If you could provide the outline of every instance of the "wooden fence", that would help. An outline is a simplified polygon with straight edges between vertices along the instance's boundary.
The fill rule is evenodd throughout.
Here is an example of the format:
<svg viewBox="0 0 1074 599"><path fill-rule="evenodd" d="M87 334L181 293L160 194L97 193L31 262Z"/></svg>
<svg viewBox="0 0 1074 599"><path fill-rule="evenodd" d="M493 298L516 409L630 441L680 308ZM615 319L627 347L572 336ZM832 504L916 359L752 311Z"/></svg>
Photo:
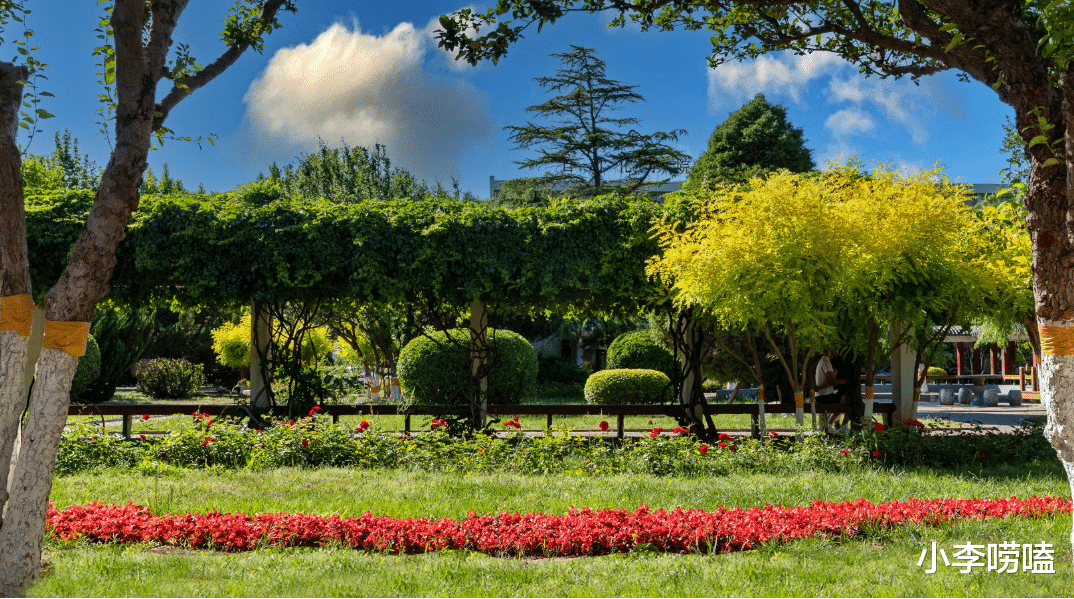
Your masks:
<svg viewBox="0 0 1074 599"><path fill-rule="evenodd" d="M662 416L680 417L684 414L682 405L492 405L487 408L491 416L520 415L546 415L547 428L551 428L553 416L566 416L583 415L616 417L617 421L617 438L625 437L624 420L626 416ZM69 416L121 416L123 436L130 438L134 418L144 415L190 415L196 411L213 416L225 415L242 416L253 415L249 406L237 404L90 404L69 406ZM463 413L464 408L444 406L413 406L407 409L395 404L360 404L356 405L328 405L322 407L321 414L331 416L334 422L338 422L340 416L359 415L404 415L404 432L411 431L411 416L438 416ZM726 414L749 414L751 418L751 429L754 435L760 435L757 403L741 404L707 404L704 412L709 415ZM874 412L882 415L886 426L890 427L894 405L890 403L874 403ZM796 411L792 404L765 404L765 414L792 414ZM841 413L847 410L847 404L816 404L817 414Z"/></svg>

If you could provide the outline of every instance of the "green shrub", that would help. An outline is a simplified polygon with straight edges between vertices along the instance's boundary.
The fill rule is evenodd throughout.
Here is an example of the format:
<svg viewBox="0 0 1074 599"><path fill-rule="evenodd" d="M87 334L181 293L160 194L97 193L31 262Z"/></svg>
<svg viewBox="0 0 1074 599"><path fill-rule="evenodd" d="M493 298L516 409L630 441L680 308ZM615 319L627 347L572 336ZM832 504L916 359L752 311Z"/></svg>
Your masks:
<svg viewBox="0 0 1074 599"><path fill-rule="evenodd" d="M101 354L99 346L93 336L89 335L87 343L85 355L80 358L77 367L72 383L71 392L72 397L78 396L86 389L87 385L98 378L101 370Z"/></svg>
<svg viewBox="0 0 1074 599"><path fill-rule="evenodd" d="M151 340L153 329L155 311L122 307L106 300L98 304L95 318L91 327L91 332L99 347L101 356L100 373L79 395L80 402L99 403L112 399L116 386L130 382L132 367L141 356Z"/></svg>
<svg viewBox="0 0 1074 599"><path fill-rule="evenodd" d="M673 354L653 338L652 333L649 329L641 329L622 334L615 338L608 348L607 357L607 364L609 369L647 369L660 371L673 380L677 379L679 367Z"/></svg>
<svg viewBox="0 0 1074 599"><path fill-rule="evenodd" d="M927 376L943 376L948 373L942 368L937 366L930 366L927 372Z"/></svg>
<svg viewBox="0 0 1074 599"><path fill-rule="evenodd" d="M398 368L401 390L407 402L428 405L458 405L466 402L466 386L469 382L469 330L455 329L448 335L443 332L435 332L429 335L416 338L406 345L400 353ZM488 377L488 402L496 404L519 404L524 393L537 381L538 362L531 344L520 335L511 331L488 329L488 343L493 366Z"/></svg>
<svg viewBox="0 0 1074 599"><path fill-rule="evenodd" d="M671 382L667 375L656 370L640 369L617 369L600 371L591 375L587 380L584 391L586 400L589 404L601 405L622 404L652 404L661 403L671 398Z"/></svg>
<svg viewBox="0 0 1074 599"><path fill-rule="evenodd" d="M538 365L537 382L542 385L584 385L590 373L581 367L563 361L556 358L543 356L538 358Z"/></svg>
<svg viewBox="0 0 1074 599"><path fill-rule="evenodd" d="M184 359L155 358L137 361L132 370L137 382L139 390L157 399L173 399L190 397L204 382L203 368L201 364L193 364Z"/></svg>

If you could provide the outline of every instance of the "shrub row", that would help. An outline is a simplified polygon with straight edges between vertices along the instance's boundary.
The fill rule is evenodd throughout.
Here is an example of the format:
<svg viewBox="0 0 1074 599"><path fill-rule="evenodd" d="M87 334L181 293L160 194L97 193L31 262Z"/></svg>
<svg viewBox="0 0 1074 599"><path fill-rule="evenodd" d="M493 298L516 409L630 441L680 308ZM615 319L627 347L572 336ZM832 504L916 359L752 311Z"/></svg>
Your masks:
<svg viewBox="0 0 1074 599"><path fill-rule="evenodd" d="M168 436L127 439L103 434L87 424L68 428L61 439L56 472L61 475L103 467L123 467L156 474L175 468L201 468L210 467L262 469L289 466L309 467L396 468L465 473L512 472L531 474L566 472L587 475L629 473L663 475L721 475L736 472L782 474L805 470L838 471L855 468L902 466L954 467L1040 464L1059 469L1058 458L1038 428L1017 433L947 436L915 428L877 432L872 430L847 438L810 437L798 444L782 438L751 439L721 435L719 442L703 443L681 431L654 430L648 438L622 440L585 437L565 431L531 438L516 432L503 438L481 434L466 438L451 438L443 429L411 435L383 432L367 423L354 428L331 424L329 419L315 416L294 421L283 421L263 430L246 429L236 424L222 424L199 414Z"/></svg>

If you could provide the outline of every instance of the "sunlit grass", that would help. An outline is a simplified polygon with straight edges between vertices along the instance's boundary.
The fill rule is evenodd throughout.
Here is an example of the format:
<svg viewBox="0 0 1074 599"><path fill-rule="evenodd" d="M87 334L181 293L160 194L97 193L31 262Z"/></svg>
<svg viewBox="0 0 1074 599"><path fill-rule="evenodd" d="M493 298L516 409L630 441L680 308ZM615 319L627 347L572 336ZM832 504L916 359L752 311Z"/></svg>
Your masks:
<svg viewBox="0 0 1074 599"><path fill-rule="evenodd" d="M867 538L836 541L817 539L764 547L757 551L711 556L691 556L645 553L561 560L513 560L457 551L408 557L330 548L271 550L234 554L143 546L109 546L47 542L50 573L31 588L31 596L856 596L1068 596L1072 583L1069 515L1049 518L957 523L938 527L910 526ZM455 475L405 471L352 471L335 469L224 473L190 471L155 478L112 470L57 479L51 496L58 507L95 500L148 505L158 513L221 511L335 513L354 516L366 511L398 517L463 517L467 512L536 511L564 514L570 506L633 508L644 502L654 508L690 507L712 509L720 505L807 504L814 500L843 501L863 497L871 501L945 497L995 497L1070 494L1062 469L1005 467L951 472L866 470L840 474L804 472L791 476L740 475L702 479L637 476L578 478L569 476ZM1055 574L976 572L966 575L951 567L929 575L916 565L921 553L934 540L950 554L955 543L1050 542L1055 546Z"/></svg>

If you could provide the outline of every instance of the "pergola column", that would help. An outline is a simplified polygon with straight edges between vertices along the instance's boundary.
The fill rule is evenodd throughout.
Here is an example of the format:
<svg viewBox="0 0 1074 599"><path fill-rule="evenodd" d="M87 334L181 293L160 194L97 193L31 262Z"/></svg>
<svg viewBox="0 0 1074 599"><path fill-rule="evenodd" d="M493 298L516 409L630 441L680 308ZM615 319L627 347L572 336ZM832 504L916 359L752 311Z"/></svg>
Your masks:
<svg viewBox="0 0 1074 599"><path fill-rule="evenodd" d="M471 302L470 332L471 376L476 378L479 373L483 373L478 384L478 403L479 411L478 420L475 424L479 427L484 427L488 413L487 404L487 394L488 382L487 373L484 373L487 361L488 348L487 343L488 313L486 303L479 298Z"/></svg>
<svg viewBox="0 0 1074 599"><path fill-rule="evenodd" d="M262 371L262 356L265 356L266 360L271 358L272 319L268 311L261 303L252 300L251 305L250 384L250 406L257 408L266 408L271 407L269 388L271 384L270 377L266 377Z"/></svg>

